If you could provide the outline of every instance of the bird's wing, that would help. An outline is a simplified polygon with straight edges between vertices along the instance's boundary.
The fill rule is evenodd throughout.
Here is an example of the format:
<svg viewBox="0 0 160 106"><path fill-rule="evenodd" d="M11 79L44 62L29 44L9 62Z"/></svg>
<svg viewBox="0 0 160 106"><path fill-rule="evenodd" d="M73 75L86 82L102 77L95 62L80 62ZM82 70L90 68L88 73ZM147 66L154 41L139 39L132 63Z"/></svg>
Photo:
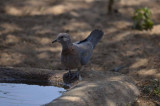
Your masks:
<svg viewBox="0 0 160 106"><path fill-rule="evenodd" d="M102 37L103 35L103 31L96 29L94 30L93 30L87 38L81 41L80 41L73 43L77 48L77 51L80 53L81 63L83 65L87 64L91 57L93 50L98 42Z"/></svg>
<svg viewBox="0 0 160 106"><path fill-rule="evenodd" d="M80 54L81 62L82 65L86 65L89 61L91 57L93 50L93 46L91 42L86 40L87 41L82 41L73 43L76 47L77 45L77 50L78 50Z"/></svg>

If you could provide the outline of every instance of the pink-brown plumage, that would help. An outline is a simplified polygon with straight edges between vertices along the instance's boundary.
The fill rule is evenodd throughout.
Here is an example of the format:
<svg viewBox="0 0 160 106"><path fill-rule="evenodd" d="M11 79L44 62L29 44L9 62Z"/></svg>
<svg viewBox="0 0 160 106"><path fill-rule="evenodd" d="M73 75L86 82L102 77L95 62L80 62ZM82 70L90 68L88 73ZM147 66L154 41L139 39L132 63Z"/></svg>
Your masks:
<svg viewBox="0 0 160 106"><path fill-rule="evenodd" d="M69 71L69 76L72 76L71 78L72 79L76 77L72 75L70 70L73 69L77 68L78 70L79 71L80 71L81 66L86 65L89 61L92 55L93 50L98 42L102 37L103 36L103 32L100 30L96 30L98 29L94 30L93 30L89 36L85 39L81 41L73 43L72 42L70 38L69 34L65 33L62 33L58 34L57 38L51 43L58 42L62 45L61 61L62 63ZM77 75L79 76L79 72L76 76L77 78Z"/></svg>

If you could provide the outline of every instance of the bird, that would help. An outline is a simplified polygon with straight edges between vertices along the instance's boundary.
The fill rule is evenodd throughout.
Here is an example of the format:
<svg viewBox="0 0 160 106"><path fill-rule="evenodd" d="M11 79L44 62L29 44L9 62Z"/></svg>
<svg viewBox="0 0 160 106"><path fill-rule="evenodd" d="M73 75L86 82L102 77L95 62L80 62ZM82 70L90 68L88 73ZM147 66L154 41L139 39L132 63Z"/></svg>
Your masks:
<svg viewBox="0 0 160 106"><path fill-rule="evenodd" d="M56 39L52 41L52 43L59 42L62 46L61 58L61 62L69 72L68 73L70 74L68 74L72 81L76 76L79 79L81 79L80 72L81 68L88 63L92 55L93 51L96 46L96 45L102 37L104 33L102 30L96 29L90 33L88 37L83 40L72 43L72 41L69 34L67 33L59 33L56 38ZM74 76L71 71L73 69L77 69L77 72Z"/></svg>

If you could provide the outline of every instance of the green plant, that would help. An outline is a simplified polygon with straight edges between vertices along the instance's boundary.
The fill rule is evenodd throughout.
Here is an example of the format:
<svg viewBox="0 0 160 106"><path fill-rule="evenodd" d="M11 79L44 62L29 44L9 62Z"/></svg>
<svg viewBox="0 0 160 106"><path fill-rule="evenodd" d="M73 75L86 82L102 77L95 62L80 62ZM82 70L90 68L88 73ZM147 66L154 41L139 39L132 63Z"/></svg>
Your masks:
<svg viewBox="0 0 160 106"><path fill-rule="evenodd" d="M160 80L158 80L155 84L155 86L153 92L155 94L160 97Z"/></svg>
<svg viewBox="0 0 160 106"><path fill-rule="evenodd" d="M149 30L150 28L150 31L153 27L153 23L151 19L150 20L151 12L148 8L139 8L141 9L137 9L134 13L134 16L132 18L134 22L133 27L134 29L143 30Z"/></svg>
<svg viewBox="0 0 160 106"><path fill-rule="evenodd" d="M160 80L153 80L150 85L145 86L143 87L143 91L148 94L150 95L148 96L152 95L156 95L160 97Z"/></svg>

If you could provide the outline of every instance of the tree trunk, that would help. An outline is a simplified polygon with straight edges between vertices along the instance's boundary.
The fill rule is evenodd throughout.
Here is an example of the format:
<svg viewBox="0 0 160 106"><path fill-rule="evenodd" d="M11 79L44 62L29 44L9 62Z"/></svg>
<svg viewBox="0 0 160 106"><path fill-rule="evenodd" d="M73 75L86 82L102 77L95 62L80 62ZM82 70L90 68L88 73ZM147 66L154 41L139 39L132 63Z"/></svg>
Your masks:
<svg viewBox="0 0 160 106"><path fill-rule="evenodd" d="M114 0L109 0L108 7L108 14L112 14L113 8Z"/></svg>

